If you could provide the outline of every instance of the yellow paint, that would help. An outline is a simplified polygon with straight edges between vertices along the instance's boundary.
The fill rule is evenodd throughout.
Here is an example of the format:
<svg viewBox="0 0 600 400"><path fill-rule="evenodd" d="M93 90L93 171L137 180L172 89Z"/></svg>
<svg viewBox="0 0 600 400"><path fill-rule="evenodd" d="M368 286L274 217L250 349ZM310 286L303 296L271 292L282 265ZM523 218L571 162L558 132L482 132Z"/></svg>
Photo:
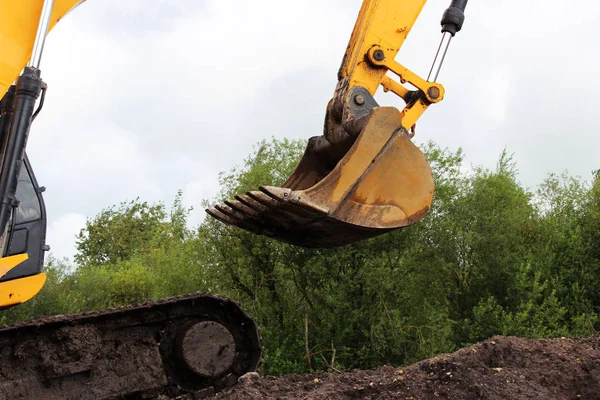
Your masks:
<svg viewBox="0 0 600 400"><path fill-rule="evenodd" d="M424 112L430 104L442 101L444 94L444 89L439 83L428 82L394 60L427 0L364 0L351 37L341 69L341 78L348 78L348 89L357 86L362 86L374 95L380 84L385 91L389 91L406 100L409 90L385 74L390 71L396 75L401 83L408 83L420 90L426 95L426 99L406 106L402 112L403 120L402 124L406 129L410 129ZM375 60L373 56L375 50L382 50L385 59L379 61ZM439 96L435 98L430 97L427 90L432 87L439 89Z"/></svg>
<svg viewBox="0 0 600 400"><path fill-rule="evenodd" d="M386 50L391 58L395 57L419 15L427 0L364 0L351 37L349 42L341 72L342 78L349 77L350 81L350 87L357 86L364 87L374 94L386 72L385 69L375 69L364 61L364 57L372 46L377 45Z"/></svg>
<svg viewBox="0 0 600 400"><path fill-rule="evenodd" d="M383 229L394 229L415 223L426 215L432 202L434 184L430 166L421 151L412 143L404 132L399 130L402 124L400 113L395 107L378 107L373 110L368 122L352 147L331 173L312 187L305 190L293 191L289 197L293 203L315 209L324 207L329 217L360 227ZM353 229L347 226L348 232Z"/></svg>
<svg viewBox="0 0 600 400"><path fill-rule="evenodd" d="M44 0L0 0L0 47L2 54L0 58L0 99L10 86L17 78L30 59ZM49 29L53 28L59 20L80 3L80 0L55 0Z"/></svg>
<svg viewBox="0 0 600 400"><path fill-rule="evenodd" d="M329 211L328 216L360 227L391 229L412 224L424 217L430 207L434 190L434 185L430 166L422 153L399 128L411 129L430 104L442 101L445 89L439 83L429 82L394 60L427 0L364 0L353 30L340 71L340 78L347 94L351 88L358 86L366 88L373 96L380 85L407 101L406 107L400 112L392 107L379 107L372 110L367 123L353 145L330 173L319 182L310 188L292 193L291 200L297 204L323 208ZM402 84L409 83L423 93L417 101L412 98L413 93ZM397 76L398 82L386 75L388 71Z"/></svg>
<svg viewBox="0 0 600 400"><path fill-rule="evenodd" d="M386 92L391 91L403 99L406 99L407 94L408 96L409 91L408 89L397 82L393 80L387 76L384 76L382 80L381 84Z"/></svg>
<svg viewBox="0 0 600 400"><path fill-rule="evenodd" d="M29 255L25 254L19 254L11 256L0 258L0 278L4 276L12 269L19 264L27 260Z"/></svg>
<svg viewBox="0 0 600 400"><path fill-rule="evenodd" d="M32 276L1 282L0 283L0 307L7 307L17 305L27 301L34 297L43 287L46 281L46 273L40 273Z"/></svg>

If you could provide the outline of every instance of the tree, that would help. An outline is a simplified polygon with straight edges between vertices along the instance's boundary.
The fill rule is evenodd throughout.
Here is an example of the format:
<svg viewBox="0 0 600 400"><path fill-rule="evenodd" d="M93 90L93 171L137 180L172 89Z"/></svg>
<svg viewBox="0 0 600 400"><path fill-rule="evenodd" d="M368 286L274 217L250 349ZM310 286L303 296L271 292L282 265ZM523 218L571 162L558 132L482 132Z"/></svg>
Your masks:
<svg viewBox="0 0 600 400"><path fill-rule="evenodd" d="M166 216L163 204L150 205L146 202L140 202L139 198L129 202L123 202L117 207L112 207L102 210L95 218L86 220L86 226L80 232L76 241L77 253L74 260L80 265L101 265L114 263L131 258L136 253L147 251L161 239L161 234L165 229L163 223Z"/></svg>
<svg viewBox="0 0 600 400"><path fill-rule="evenodd" d="M137 199L105 210L90 220L80 234L75 268L50 258L48 284L34 300L4 314L3 322L51 313L86 311L196 291L212 292L237 299L259 324L264 346L263 374L373 367L384 364L406 364L498 334L544 337L591 334L600 326L600 177L597 173L590 185L574 177L550 175L535 192L523 188L517 180L518 170L511 156L503 151L494 170L476 167L466 171L461 150L451 151L429 143L421 147L432 166L436 189L430 214L414 225L354 244L332 249L307 249L275 241L207 218L196 230L187 226L188 211L182 205L180 192L169 211L163 204L150 205ZM219 201L264 185L279 185L291 174L305 147L301 141L275 140L259 142L244 164L220 175Z"/></svg>
<svg viewBox="0 0 600 400"><path fill-rule="evenodd" d="M400 362L449 349L445 299L439 300L427 295L430 277L413 270L409 262L411 254L419 251L420 246L414 235L415 229L402 230L382 237L340 248L325 250L306 249L282 243L207 219L200 229L211 258L209 265L222 274L220 290L240 300L258 321L267 351L265 357L265 373L299 372L299 368L314 369L368 367L392 360ZM301 155L302 146L298 142L276 141L270 143L262 142L241 167L221 176L221 198L231 198L234 194L255 189L260 185L278 184L288 177ZM430 143L428 151L434 163L435 173L442 183L440 189L445 200L458 191L454 187L460 168L461 155L442 150ZM267 349L278 349L273 354Z"/></svg>

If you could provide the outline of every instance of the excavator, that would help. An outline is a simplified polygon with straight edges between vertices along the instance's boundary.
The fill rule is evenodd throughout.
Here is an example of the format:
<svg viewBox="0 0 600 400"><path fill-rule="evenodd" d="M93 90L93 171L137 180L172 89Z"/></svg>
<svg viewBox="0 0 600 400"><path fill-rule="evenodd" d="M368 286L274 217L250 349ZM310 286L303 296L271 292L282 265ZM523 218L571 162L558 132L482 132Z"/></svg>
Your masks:
<svg viewBox="0 0 600 400"><path fill-rule="evenodd" d="M444 99L444 87L436 81L452 38L462 29L467 0L452 0L441 20L442 39L426 80L395 60L397 55L427 0L364 0L341 63L333 95L326 107L323 135L310 138L303 156L291 176L279 186L264 186L207 209L208 214L226 224L297 246L320 248L343 246L414 224L428 215L435 188L431 169L423 153L412 142L416 123L429 106ZM203 292L95 312L47 317L0 327L0 399L103 399L200 398L236 384L239 377L258 368L262 355L259 329L250 316L233 300ZM52 28L85 0L0 0L0 274L0 309L16 306L34 297L47 281L43 268L46 246L46 212L42 187L38 184L26 151L31 125L42 110L48 86L42 79L40 66L45 41ZM380 87L405 101L403 110L379 105L373 97Z"/></svg>

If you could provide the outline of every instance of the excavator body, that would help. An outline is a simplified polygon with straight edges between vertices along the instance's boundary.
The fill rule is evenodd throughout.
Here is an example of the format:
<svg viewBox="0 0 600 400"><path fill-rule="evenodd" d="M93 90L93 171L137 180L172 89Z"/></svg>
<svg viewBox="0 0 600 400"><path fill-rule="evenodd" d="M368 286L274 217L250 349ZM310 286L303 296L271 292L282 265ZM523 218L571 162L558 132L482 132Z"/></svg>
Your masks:
<svg viewBox="0 0 600 400"><path fill-rule="evenodd" d="M395 61L397 54L427 0L364 0L342 62L334 95L327 105L323 135L309 138L306 151L292 175L279 186L263 186L207 210L215 218L251 232L301 246L324 248L349 244L416 223L430 211L434 190L431 168L421 151L411 141L417 120L430 105L443 100L444 88L435 81L451 38L461 29L467 0L453 0L442 19L443 39L432 72L437 68L434 79L425 80ZM259 331L253 320L231 299L198 293L93 313L49 317L0 328L0 400L18 398L71 399L104 399L197 398L235 384L241 375L257 369L262 356ZM0 253L0 309L15 306L34 297L47 281L43 270L46 230L46 212L42 192L25 151L32 123L43 107L47 85L41 78L40 61L46 35L63 17L86 0L0 0ZM380 86L402 98L407 105L401 110L379 106L373 96ZM402 86L409 82L414 90Z"/></svg>

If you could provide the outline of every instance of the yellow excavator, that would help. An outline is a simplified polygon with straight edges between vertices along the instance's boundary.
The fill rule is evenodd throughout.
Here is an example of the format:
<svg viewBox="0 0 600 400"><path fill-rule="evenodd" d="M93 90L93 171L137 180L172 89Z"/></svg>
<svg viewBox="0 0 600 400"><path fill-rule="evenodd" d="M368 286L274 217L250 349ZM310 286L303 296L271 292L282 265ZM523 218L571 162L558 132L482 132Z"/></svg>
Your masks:
<svg viewBox="0 0 600 400"><path fill-rule="evenodd" d="M394 60L427 0L364 0L343 58L332 99L327 103L323 135L309 138L305 153L291 176L279 186L264 186L207 209L208 214L225 223L298 246L324 248L345 245L413 224L427 215L435 192L431 169L422 152L411 142L417 121L429 106L444 99L444 87L436 81L451 39L462 28L467 0L453 0L442 16L442 39L426 80ZM231 299L200 293L95 313L52 317L0 328L0 368L3 372L0 398L91 398L148 398L204 395L235 384L239 376L258 367L262 353L259 332L253 320ZM41 77L40 63L46 37L57 22L86 0L0 0L0 267L0 308L15 306L36 296L47 278L42 271L46 246L46 212L42 195L44 188L39 186L25 151L31 126L43 107L47 86ZM380 86L405 100L404 109L379 106L373 97Z"/></svg>

